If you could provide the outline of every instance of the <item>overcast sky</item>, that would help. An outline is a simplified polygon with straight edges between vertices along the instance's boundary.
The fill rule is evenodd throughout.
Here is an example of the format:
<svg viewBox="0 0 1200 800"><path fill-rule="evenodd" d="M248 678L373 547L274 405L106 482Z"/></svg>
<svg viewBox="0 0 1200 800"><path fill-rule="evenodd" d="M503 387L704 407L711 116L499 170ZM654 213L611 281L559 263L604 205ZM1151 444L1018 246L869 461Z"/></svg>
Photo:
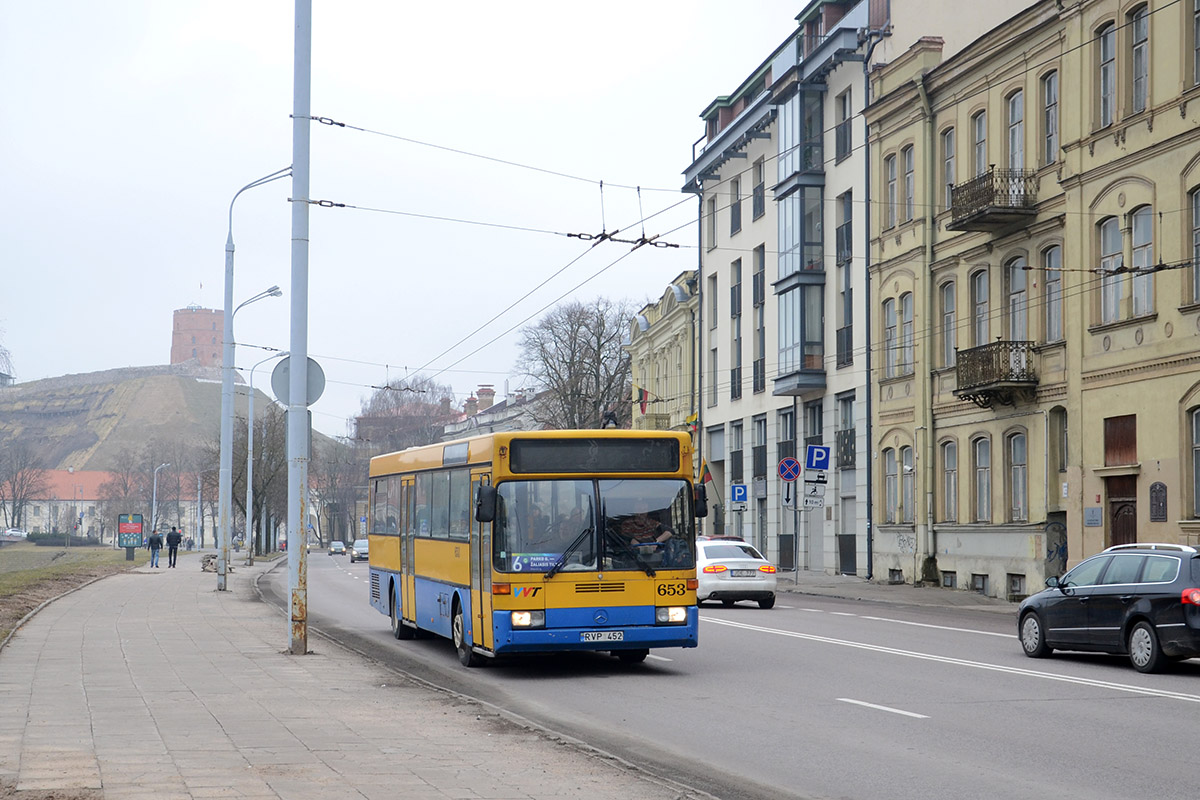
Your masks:
<svg viewBox="0 0 1200 800"><path fill-rule="evenodd" d="M313 407L315 428L342 435L372 386L420 369L455 388L457 405L483 382L516 390L517 332L564 298L658 299L673 276L696 265L696 200L678 191L703 127L698 115L715 97L732 92L789 35L803 2L688 0L428 3L314 0L311 113L364 130L313 124L310 196L360 208L311 208L308 351L326 371L327 391ZM173 311L191 305L221 309L229 203L240 187L291 163L294 3L283 0L43 0L0 3L0 259L0 343L10 350L17 381L169 362ZM290 341L290 178L244 192L234 209L235 304L276 283L286 294L247 306L235 318L235 337L240 343L286 349ZM422 218L412 214L564 233L627 228L628 239L642 234L638 219L680 203L645 223L645 234L685 245L678 249L644 248L614 264L630 247L609 242L586 253L589 244L565 236ZM235 364L245 371L269 352L239 346ZM476 154L563 174L559 176L463 155ZM268 386L269 363L256 372L255 386Z"/></svg>

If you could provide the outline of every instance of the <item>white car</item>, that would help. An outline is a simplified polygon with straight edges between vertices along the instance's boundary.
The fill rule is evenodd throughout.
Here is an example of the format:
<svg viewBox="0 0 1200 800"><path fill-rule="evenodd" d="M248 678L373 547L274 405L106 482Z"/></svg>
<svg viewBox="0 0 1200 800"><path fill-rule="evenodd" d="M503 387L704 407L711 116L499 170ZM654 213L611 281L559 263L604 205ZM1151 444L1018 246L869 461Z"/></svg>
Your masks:
<svg viewBox="0 0 1200 800"><path fill-rule="evenodd" d="M700 537L697 541L696 564L698 584L697 595L698 605L706 601L721 601L726 608L741 600L754 600L765 610L774 607L777 581L776 567L766 560L755 548L739 538L725 537Z"/></svg>
<svg viewBox="0 0 1200 800"><path fill-rule="evenodd" d="M3 532L4 536L19 538L26 538L28 534L23 530L15 528L10 528Z"/></svg>

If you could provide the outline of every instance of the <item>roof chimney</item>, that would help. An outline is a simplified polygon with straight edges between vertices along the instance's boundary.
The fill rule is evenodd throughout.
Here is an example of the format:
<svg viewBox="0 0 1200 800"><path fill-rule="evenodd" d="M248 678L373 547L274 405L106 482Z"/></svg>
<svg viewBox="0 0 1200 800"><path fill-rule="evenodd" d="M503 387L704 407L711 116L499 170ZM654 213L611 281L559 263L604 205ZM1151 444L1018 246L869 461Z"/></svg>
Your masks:
<svg viewBox="0 0 1200 800"><path fill-rule="evenodd" d="M492 385L479 385L477 392L479 409L481 411L487 410L494 404L495 391Z"/></svg>
<svg viewBox="0 0 1200 800"><path fill-rule="evenodd" d="M478 411L478 401L474 395L472 395L464 402L464 413L468 416L474 416Z"/></svg>

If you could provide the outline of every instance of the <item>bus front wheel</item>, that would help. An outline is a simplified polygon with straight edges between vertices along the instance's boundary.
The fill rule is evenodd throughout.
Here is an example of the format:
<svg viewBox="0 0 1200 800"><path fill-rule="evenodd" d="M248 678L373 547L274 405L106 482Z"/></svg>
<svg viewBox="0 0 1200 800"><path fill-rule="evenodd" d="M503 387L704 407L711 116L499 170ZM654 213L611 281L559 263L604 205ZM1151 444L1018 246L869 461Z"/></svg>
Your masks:
<svg viewBox="0 0 1200 800"><path fill-rule="evenodd" d="M465 667L476 667L482 665L482 658L472 650L472 644L467 638L465 631L465 620L461 604L457 602L455 604L452 625L453 642L460 661Z"/></svg>
<svg viewBox="0 0 1200 800"><path fill-rule="evenodd" d="M399 614L395 600L392 600L390 613L392 632L395 639L400 640L409 640L413 638L413 630L404 625Z"/></svg>

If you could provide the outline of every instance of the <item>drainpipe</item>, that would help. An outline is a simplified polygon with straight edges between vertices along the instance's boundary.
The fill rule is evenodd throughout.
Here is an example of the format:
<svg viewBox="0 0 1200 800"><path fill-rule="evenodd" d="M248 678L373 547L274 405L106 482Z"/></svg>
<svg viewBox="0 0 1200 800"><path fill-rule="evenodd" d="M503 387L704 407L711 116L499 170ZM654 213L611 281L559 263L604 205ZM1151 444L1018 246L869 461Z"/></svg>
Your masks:
<svg viewBox="0 0 1200 800"><path fill-rule="evenodd" d="M866 364L865 369L866 404L865 412L866 474L867 581L873 580L873 568L873 479L875 466L872 415L874 385L872 365L872 306L870 269L871 265L870 241L871 237L871 178L869 132L864 113L864 218L863 228L865 232L864 265L864 331L867 344L865 351ZM870 86L869 73L872 53L885 34L882 30L865 30L861 36L869 43L863 62L864 83L863 88L863 110L870 102Z"/></svg>
<svg viewBox="0 0 1200 800"><path fill-rule="evenodd" d="M933 526L934 438L932 411L933 382L936 378L929 353L931 337L922 337L920 362L925 365L926 375L918 383L920 387L918 418L922 424L913 432L922 434L917 451L923 462L919 473L923 482L926 501L924 505L924 542L927 558L922 567L922 579L936 581L937 541ZM924 236L925 266L924 280L925 288L925 327L929 329L933 314L935 295L931 271L934 251L935 198L936 194L935 167L933 159L934 147L934 117L925 84L925 74L914 80L924 116L925 150L927 166L927 201L925 205ZM914 341L914 362L918 361ZM919 516L916 524L921 528L922 522Z"/></svg>

